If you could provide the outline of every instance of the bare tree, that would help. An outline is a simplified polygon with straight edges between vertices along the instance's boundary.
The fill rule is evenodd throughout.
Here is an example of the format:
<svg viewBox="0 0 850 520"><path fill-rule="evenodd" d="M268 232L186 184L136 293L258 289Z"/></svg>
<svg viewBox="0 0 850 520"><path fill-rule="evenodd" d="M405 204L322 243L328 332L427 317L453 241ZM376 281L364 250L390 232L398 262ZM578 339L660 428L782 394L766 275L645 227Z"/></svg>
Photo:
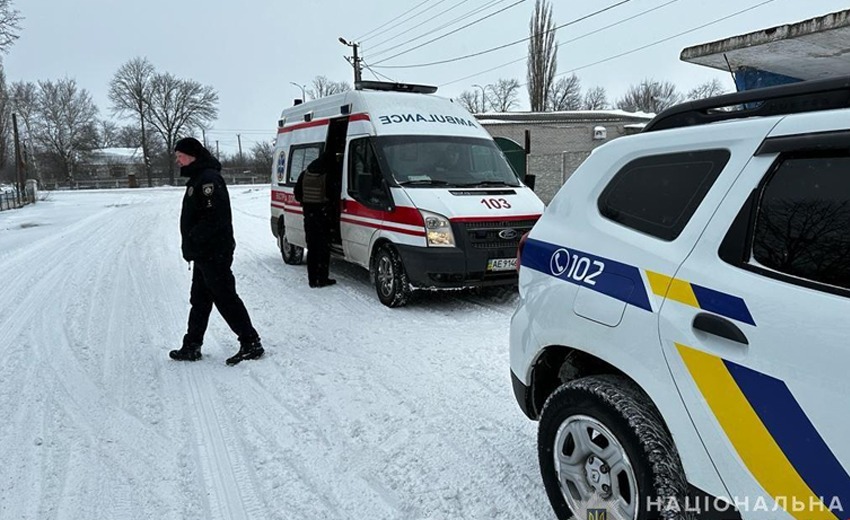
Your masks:
<svg viewBox="0 0 850 520"><path fill-rule="evenodd" d="M0 52L6 53L19 36L17 32L21 29L19 24L22 19L18 10L13 9L13 5L11 0L0 0Z"/></svg>
<svg viewBox="0 0 850 520"><path fill-rule="evenodd" d="M549 109L553 111L558 111L577 110L581 109L582 103L581 87L579 78L573 73L572 75L559 78L552 87L549 99Z"/></svg>
<svg viewBox="0 0 850 520"><path fill-rule="evenodd" d="M581 109L588 110L602 110L610 108L607 99L607 93L605 88L600 86L589 89L585 94Z"/></svg>
<svg viewBox="0 0 850 520"><path fill-rule="evenodd" d="M555 43L555 27L552 15L552 7L547 0L536 0L535 6L529 26L530 30L530 37L528 49L527 82L531 111L544 111L548 105L548 96L550 95L557 67L557 47Z"/></svg>
<svg viewBox="0 0 850 520"><path fill-rule="evenodd" d="M307 93L311 99L317 99L351 90L351 86L347 83L343 81L337 82L331 80L325 76L321 75L315 77L312 82L312 88L307 90Z"/></svg>
<svg viewBox="0 0 850 520"><path fill-rule="evenodd" d="M695 87L689 91L686 96L686 100L698 100L721 95L727 92L719 79L715 78Z"/></svg>
<svg viewBox="0 0 850 520"><path fill-rule="evenodd" d="M272 170L274 150L274 145L272 140L256 142L250 150L251 164L254 170L259 172L270 173Z"/></svg>
<svg viewBox="0 0 850 520"><path fill-rule="evenodd" d="M196 81L179 79L169 73L154 74L151 81L150 102L146 115L149 123L158 133L164 142L170 160L169 177L170 184L174 184L176 167L173 149L176 142L184 134L206 126L217 117L218 96L213 87L203 85Z"/></svg>
<svg viewBox="0 0 850 520"><path fill-rule="evenodd" d="M32 118L37 106L38 96L38 87L35 83L18 81L13 83L9 87L9 96L12 110L23 120L24 126L28 128L31 124Z"/></svg>
<svg viewBox="0 0 850 520"><path fill-rule="evenodd" d="M67 179L72 180L75 174L75 170L80 154L91 150L96 144L97 109L88 91L79 88L74 79L64 79L56 82L48 81L38 81L39 89L32 130L34 139L43 147L48 156L56 162Z"/></svg>
<svg viewBox="0 0 850 520"><path fill-rule="evenodd" d="M488 84L486 88L489 93L488 99L490 100L491 109L497 112L508 112L518 104L518 95L520 86L518 79L503 79L498 80L495 84Z"/></svg>
<svg viewBox="0 0 850 520"><path fill-rule="evenodd" d="M102 119L97 122L97 134L98 138L97 145L98 148L110 148L119 146L119 136L120 130L117 124L110 120ZM132 146L134 149L138 145Z"/></svg>
<svg viewBox="0 0 850 520"><path fill-rule="evenodd" d="M467 90L461 93L457 98L459 103L470 112L474 114L477 113L482 113L486 111L486 106L484 96L479 96L479 92L476 90L471 91Z"/></svg>
<svg viewBox="0 0 850 520"><path fill-rule="evenodd" d="M38 89L36 83L19 81L11 84L8 89L8 95L11 112L17 115L20 137L24 147L24 159L27 165L27 174L41 181L40 170L37 166L37 161L33 160L39 151L33 140L32 130L34 115L37 109Z"/></svg>
<svg viewBox="0 0 850 520"><path fill-rule="evenodd" d="M645 79L640 84L630 86L626 93L622 98L617 101L617 108L628 111L637 112L658 113L669 107L679 103L682 99L681 95L676 91L676 86L669 82L663 82L652 79Z"/></svg>
<svg viewBox="0 0 850 520"><path fill-rule="evenodd" d="M11 137L12 119L12 104L6 82L6 77L4 67L0 61L0 170L5 169L11 162L14 166L14 160L10 155L10 143L14 149Z"/></svg>
<svg viewBox="0 0 850 520"><path fill-rule="evenodd" d="M113 113L119 115L131 115L137 119L140 129L140 142L135 146L141 146L145 170L148 181L148 187L152 186L152 180L148 138L146 128L146 114L150 101L152 82L155 72L153 65L145 58L136 57L120 67L111 80L109 88L109 98L112 104Z"/></svg>

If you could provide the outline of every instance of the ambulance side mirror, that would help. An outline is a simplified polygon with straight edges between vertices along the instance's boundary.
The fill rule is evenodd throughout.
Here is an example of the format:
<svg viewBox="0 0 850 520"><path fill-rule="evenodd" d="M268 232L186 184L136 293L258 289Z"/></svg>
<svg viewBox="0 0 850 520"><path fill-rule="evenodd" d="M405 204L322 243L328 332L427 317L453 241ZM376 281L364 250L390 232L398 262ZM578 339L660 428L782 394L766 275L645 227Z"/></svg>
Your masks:
<svg viewBox="0 0 850 520"><path fill-rule="evenodd" d="M526 174L526 175L523 181L526 186L533 191L535 186L536 176L531 174Z"/></svg>

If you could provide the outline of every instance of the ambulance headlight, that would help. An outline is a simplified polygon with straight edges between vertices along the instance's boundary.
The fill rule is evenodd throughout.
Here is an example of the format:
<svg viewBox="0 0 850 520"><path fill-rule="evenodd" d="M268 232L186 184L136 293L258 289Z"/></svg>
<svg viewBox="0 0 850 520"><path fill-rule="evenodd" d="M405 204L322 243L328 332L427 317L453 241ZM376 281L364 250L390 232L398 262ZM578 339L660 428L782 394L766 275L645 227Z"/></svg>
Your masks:
<svg viewBox="0 0 850 520"><path fill-rule="evenodd" d="M428 247L455 247L455 242L450 222L446 217L437 214L424 211L420 211L425 224L426 239Z"/></svg>

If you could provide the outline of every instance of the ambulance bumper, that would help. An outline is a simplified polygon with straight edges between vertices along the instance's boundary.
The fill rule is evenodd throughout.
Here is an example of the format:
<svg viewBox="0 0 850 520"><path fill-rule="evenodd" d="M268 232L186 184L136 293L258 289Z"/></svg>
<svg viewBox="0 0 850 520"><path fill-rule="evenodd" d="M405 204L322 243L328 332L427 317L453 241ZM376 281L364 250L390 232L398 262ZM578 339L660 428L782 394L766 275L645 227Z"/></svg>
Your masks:
<svg viewBox="0 0 850 520"><path fill-rule="evenodd" d="M447 288L480 287L517 284L517 272L513 269L502 271L487 271L488 255L481 254L476 251L466 252L458 248L433 248L397 245L410 283L415 287L423 289L432 288ZM515 251L502 253L515 255Z"/></svg>

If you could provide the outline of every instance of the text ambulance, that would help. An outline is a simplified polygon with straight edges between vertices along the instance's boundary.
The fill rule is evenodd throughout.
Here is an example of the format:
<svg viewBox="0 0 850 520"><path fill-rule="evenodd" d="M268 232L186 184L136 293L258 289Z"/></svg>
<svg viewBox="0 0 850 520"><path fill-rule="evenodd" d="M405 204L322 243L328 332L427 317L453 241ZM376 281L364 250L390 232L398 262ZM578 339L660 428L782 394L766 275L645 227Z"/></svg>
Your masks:
<svg viewBox="0 0 850 520"><path fill-rule="evenodd" d="M356 90L293 106L282 111L274 153L271 196L271 226L286 264L300 264L306 247L302 209L293 196L294 186L301 172L326 149L340 157L333 175L341 186L331 246L335 255L370 270L381 302L390 307L405 305L412 289L436 289L516 284L515 253L519 238L534 225L543 210L543 203L518 177L490 136L465 109L450 100L433 95L435 87L363 81Z"/></svg>

